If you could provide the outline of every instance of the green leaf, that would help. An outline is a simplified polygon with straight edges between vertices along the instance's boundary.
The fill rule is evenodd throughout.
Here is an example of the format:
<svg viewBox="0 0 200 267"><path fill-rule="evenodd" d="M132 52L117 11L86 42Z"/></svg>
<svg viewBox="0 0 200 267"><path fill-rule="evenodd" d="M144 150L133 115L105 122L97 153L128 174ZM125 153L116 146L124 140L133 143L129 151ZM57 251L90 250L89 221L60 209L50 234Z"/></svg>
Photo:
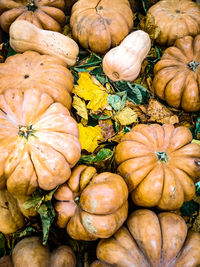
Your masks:
<svg viewBox="0 0 200 267"><path fill-rule="evenodd" d="M80 72L80 69L83 69L95 66L97 66L102 62L102 58L96 54L94 53L92 53L90 57L87 59L86 63L84 63L82 64L81 62L77 64L79 65L75 65L75 67L73 67L73 69Z"/></svg>
<svg viewBox="0 0 200 267"><path fill-rule="evenodd" d="M0 257L2 257L6 255L6 244L5 239L2 233L0 233Z"/></svg>
<svg viewBox="0 0 200 267"><path fill-rule="evenodd" d="M196 188L196 194L199 195L200 195L200 181L195 184Z"/></svg>
<svg viewBox="0 0 200 267"><path fill-rule="evenodd" d="M184 216L191 216L196 212L198 212L199 208L199 204L192 200L188 202L184 202L181 208L180 207L181 215Z"/></svg>
<svg viewBox="0 0 200 267"><path fill-rule="evenodd" d="M110 93L107 100L110 105L115 111L119 111L123 109L125 105L127 96L127 92L125 91L111 95Z"/></svg>
<svg viewBox="0 0 200 267"><path fill-rule="evenodd" d="M53 223L55 216L55 211L51 202L52 201L48 201L43 204L42 204L38 210L39 215L40 213L41 222L42 220L43 237L43 245L47 245L46 244L48 240L49 231L52 223Z"/></svg>
<svg viewBox="0 0 200 267"><path fill-rule="evenodd" d="M130 101L137 105L143 104L147 104L150 97L150 93L147 89L140 85L139 84L122 81L116 82L115 83L111 81L112 82L110 82L117 91L126 91L129 101Z"/></svg>
<svg viewBox="0 0 200 267"><path fill-rule="evenodd" d="M17 54L17 52L13 50L11 46L9 46L8 50L7 57L12 56L16 54Z"/></svg>
<svg viewBox="0 0 200 267"><path fill-rule="evenodd" d="M79 161L80 164L84 164L98 162L111 158L113 155L113 151L110 149L106 148L102 148L96 155L82 155Z"/></svg>
<svg viewBox="0 0 200 267"><path fill-rule="evenodd" d="M31 226L29 226L27 227L22 231L20 232L18 237L20 238L28 236L30 236L35 233L36 233L40 232Z"/></svg>
<svg viewBox="0 0 200 267"><path fill-rule="evenodd" d="M146 0L140 0L142 3L143 8L145 12L146 14L148 10L147 6L146 1Z"/></svg>

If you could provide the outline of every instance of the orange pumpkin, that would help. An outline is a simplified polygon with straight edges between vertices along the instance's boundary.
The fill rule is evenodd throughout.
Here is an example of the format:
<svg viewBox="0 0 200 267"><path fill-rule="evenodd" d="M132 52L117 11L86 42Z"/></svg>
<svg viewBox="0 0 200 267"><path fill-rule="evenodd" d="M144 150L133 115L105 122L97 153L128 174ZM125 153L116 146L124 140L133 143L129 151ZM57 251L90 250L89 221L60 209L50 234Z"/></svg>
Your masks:
<svg viewBox="0 0 200 267"><path fill-rule="evenodd" d="M60 246L55 249L51 252L50 251L48 245L44 246L41 241L39 237L35 236L36 237L27 237L23 239L19 242L15 246L11 256L6 256L0 259L0 266L3 267L62 267L76 267L76 258L74 253L69 246Z"/></svg>
<svg viewBox="0 0 200 267"><path fill-rule="evenodd" d="M200 33L200 8L197 3L196 3L191 0L161 0L150 8L147 13L150 14L154 17L155 21L155 25L160 28L161 32L156 40L159 44L168 46L173 45L176 39L189 35L194 36Z"/></svg>
<svg viewBox="0 0 200 267"><path fill-rule="evenodd" d="M175 128L173 125L167 124L161 126L157 124L148 125L140 124L132 128L130 132L126 133L116 148L115 159L118 165L118 171L127 183L134 203L140 206L149 207L158 206L159 209L172 210L178 209L182 205L184 201L188 201L192 199L195 193L195 187L193 179L200 177L200 145L191 142L193 138L189 129L183 126Z"/></svg>
<svg viewBox="0 0 200 267"><path fill-rule="evenodd" d="M12 23L17 19L21 19L26 20L32 23L36 26L42 29L50 30L55 31L61 31L61 27L64 25L65 19L65 15L63 11L65 6L64 0L0 0L0 25L4 31L9 32L9 28Z"/></svg>
<svg viewBox="0 0 200 267"><path fill-rule="evenodd" d="M128 34L131 30L133 25L133 14L130 7L128 0L89 0L80 0L73 5L72 12L70 20L70 24L72 29L73 36L84 48L89 49L97 53L105 54L110 48L118 45Z"/></svg>
<svg viewBox="0 0 200 267"><path fill-rule="evenodd" d="M166 49L160 61L155 65L154 70L154 74L153 87L157 96L163 100L164 100L171 106L177 108L183 108L186 112L200 111L200 35L197 35L195 38L188 36L178 39L173 46Z"/></svg>
<svg viewBox="0 0 200 267"><path fill-rule="evenodd" d="M7 187L9 192L11 192L17 199L31 194L39 187L45 190L50 190L63 183L71 176L71 168L76 164L80 157L81 149L79 139L78 126L76 122L70 115L69 111L61 103L55 103L50 96L35 89L23 91L15 89L10 90L6 90L0 97L0 188Z"/></svg>
<svg viewBox="0 0 200 267"><path fill-rule="evenodd" d="M73 88L73 84L74 80L72 75L70 71L66 68L64 62L52 56L44 55L40 55L39 53L31 51L27 51L27 52L8 57L5 62L0 64L0 93L4 93L5 90L12 88L24 90L29 89L37 89L48 94L56 101L61 103L70 109L72 100L70 95Z"/></svg>
<svg viewBox="0 0 200 267"><path fill-rule="evenodd" d="M79 165L73 169L71 177L66 184L60 186L54 195L54 196L57 201L55 204L55 209L58 214L57 221L57 225L62 228L66 228L68 233L73 239L82 240L94 240L100 237L103 238L107 238L117 231L126 219L128 210L128 205L127 201L128 195L128 190L126 184L121 176L108 172L97 174L95 167L88 167L84 165Z"/></svg>
<svg viewBox="0 0 200 267"><path fill-rule="evenodd" d="M168 212L164 212L157 215L153 212L149 210L137 210L130 215L127 222L127 227L122 227L117 231L113 237L100 241L97 247L97 257L103 262L98 265L91 265L101 267L105 266L128 267L132 266L136 267L197 267L200 263L200 234L192 231L188 231L187 226L183 218L178 215Z"/></svg>

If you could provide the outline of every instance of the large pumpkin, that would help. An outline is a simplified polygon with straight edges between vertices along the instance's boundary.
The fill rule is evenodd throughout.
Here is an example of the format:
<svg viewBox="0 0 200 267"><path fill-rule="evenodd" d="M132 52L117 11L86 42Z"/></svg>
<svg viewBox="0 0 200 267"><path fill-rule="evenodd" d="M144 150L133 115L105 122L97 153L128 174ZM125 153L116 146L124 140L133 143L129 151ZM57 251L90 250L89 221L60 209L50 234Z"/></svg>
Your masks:
<svg viewBox="0 0 200 267"><path fill-rule="evenodd" d="M200 234L192 231L188 231L187 226L183 218L178 215L168 212L164 212L157 215L153 212L149 210L137 210L130 215L127 222L127 228L125 227L120 228L114 236L108 239L102 240L99 243L97 247L97 257L104 262L98 266L133 267L198 267L200 263ZM91 266L97 266L97 264Z"/></svg>
<svg viewBox="0 0 200 267"><path fill-rule="evenodd" d="M77 123L70 115L69 111L61 103L55 103L50 96L35 89L23 91L14 89L5 91L0 97L0 185L1 189L7 186L8 190L17 198L21 198L21 196L30 195L39 187L45 190L50 190L63 183L70 177L71 169L79 159L81 150L80 143L77 136L79 136Z"/></svg>
<svg viewBox="0 0 200 267"><path fill-rule="evenodd" d="M200 8L196 3L189 0L161 0L150 8L148 11L155 19L155 24L160 28L161 32L159 36L156 41L160 44L170 46L168 45L173 45L176 39L189 35L194 36L200 33Z"/></svg>
<svg viewBox="0 0 200 267"><path fill-rule="evenodd" d="M183 108L186 112L200 111L200 35L197 35L195 38L188 36L178 39L173 46L166 49L161 59L155 66L154 70L154 74L153 87L157 96L164 100L171 106L177 108Z"/></svg>
<svg viewBox="0 0 200 267"><path fill-rule="evenodd" d="M36 237L27 237L23 239L19 242L15 246L11 256L6 256L0 259L0 266L3 267L76 267L76 258L74 253L69 246L60 246L54 249L51 253L48 245L44 246L41 241L39 237L35 236Z"/></svg>
<svg viewBox="0 0 200 267"><path fill-rule="evenodd" d="M126 184L121 176L108 172L97 174L95 167L88 167L84 165L79 165L73 169L71 177L66 184L60 186L54 195L57 201L55 204L55 209L58 214L57 221L57 225L62 228L66 227L68 233L73 239L82 240L94 240L100 237L105 238L109 237L119 229L127 217L128 207L127 199L128 197L128 190Z"/></svg>
<svg viewBox="0 0 200 267"><path fill-rule="evenodd" d="M1 12L0 20L0 24L3 30L8 32L11 24L17 19L21 19L26 20L32 23L36 26L42 29L57 31L61 31L61 26L63 26L65 21L65 15L63 11L65 6L64 0L0 0L0 14Z"/></svg>
<svg viewBox="0 0 200 267"><path fill-rule="evenodd" d="M5 62L0 64L0 93L4 93L4 91L11 88L24 90L33 88L39 90L48 94L56 101L61 103L70 109L71 105L71 98L70 94L73 88L73 84L74 80L72 75L70 71L66 68L64 62L51 56L45 55L40 55L39 53L31 51L27 51L27 52L8 57Z"/></svg>
<svg viewBox="0 0 200 267"><path fill-rule="evenodd" d="M74 37L84 48L89 49L97 53L106 53L110 48L118 45L125 37L131 31L133 24L133 16L128 0L87 0L80 0L73 5L72 12L70 20L70 24L72 28L72 32Z"/></svg>
<svg viewBox="0 0 200 267"><path fill-rule="evenodd" d="M139 124L124 136L116 148L115 158L118 165L118 171L127 183L134 203L140 206L149 207L157 206L161 209L169 210L178 209L184 203L182 202L191 200L195 193L195 188L193 179L200 177L200 169L199 165L200 161L200 145L191 142L193 137L189 129L182 126L176 128L172 125L168 124L163 125L153 124L149 125Z"/></svg>

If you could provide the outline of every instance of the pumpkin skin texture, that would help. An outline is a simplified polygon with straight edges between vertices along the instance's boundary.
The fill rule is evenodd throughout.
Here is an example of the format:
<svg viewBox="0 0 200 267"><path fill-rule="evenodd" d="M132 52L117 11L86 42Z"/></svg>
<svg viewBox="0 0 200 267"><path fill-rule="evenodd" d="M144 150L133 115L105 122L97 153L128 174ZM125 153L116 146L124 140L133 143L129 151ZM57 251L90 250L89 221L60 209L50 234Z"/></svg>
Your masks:
<svg viewBox="0 0 200 267"><path fill-rule="evenodd" d="M5 32L9 32L10 25L16 20L26 20L38 27L42 29L55 31L61 32L61 28L65 22L65 15L63 11L65 6L64 0L30 0L32 1L24 0L0 0L0 14L1 12L0 20L0 24L2 28Z"/></svg>
<svg viewBox="0 0 200 267"><path fill-rule="evenodd" d="M27 52L8 57L5 62L0 64L0 93L4 93L5 90L13 88L18 89L24 91L28 89L36 89L46 93L50 95L54 100L54 101L59 102L65 106L69 109L71 108L71 92L73 88L74 79L71 73L65 66L64 62L58 59L51 56L45 55L40 55L39 53L32 51L27 51Z"/></svg>
<svg viewBox="0 0 200 267"><path fill-rule="evenodd" d="M177 40L173 46L166 49L160 61L155 65L154 70L154 74L153 87L157 96L168 103L171 106L177 108L182 108L188 112L194 112L200 110L200 35L198 35L194 38L190 36L186 36Z"/></svg>
<svg viewBox="0 0 200 267"><path fill-rule="evenodd" d="M14 90L6 90L5 93L0 95L0 142L0 187L3 188L6 186L9 192L13 194L15 198L19 199L24 196L29 196L39 187L45 190L51 190L63 183L71 176L71 168L76 164L80 157L81 149L79 138L78 126L76 122L71 116L68 110L61 103L54 103L53 99L48 95L37 90L32 89L24 91Z"/></svg>
<svg viewBox="0 0 200 267"><path fill-rule="evenodd" d="M48 55L57 57L63 61L67 67L75 65L79 51L79 47L74 40L58 32L40 29L31 23L25 20L16 20L11 26L9 31L10 39L10 44L13 49L17 52L24 52L30 50L38 52L44 55Z"/></svg>
<svg viewBox="0 0 200 267"><path fill-rule="evenodd" d="M183 218L178 215L168 212L160 213L158 216L153 212L149 210L141 210L134 211L129 217L127 223L127 227L122 227L117 231L113 237L100 241L97 247L97 257L110 266L125 267L167 267L197 267L200 263L200 234L192 231L187 232L187 226ZM108 265L100 265L102 267Z"/></svg>
<svg viewBox="0 0 200 267"><path fill-rule="evenodd" d="M141 69L141 65L143 61L147 55L151 47L151 41L149 36L145 31L139 30L130 34L122 41L120 45L114 48L107 52L103 59L103 71L111 80L116 81L122 80L127 81L132 81L136 79L139 74Z"/></svg>
<svg viewBox="0 0 200 267"><path fill-rule="evenodd" d="M24 217L21 212L16 200L7 190L0 190L0 232L2 232L4 234L10 234L15 232L24 226L25 222ZM0 266L2 266L1 263Z"/></svg>
<svg viewBox="0 0 200 267"><path fill-rule="evenodd" d="M119 44L131 30L133 25L133 14L130 7L128 0L89 0L91 1L84 0L80 0L73 5L72 12L70 20L70 24L72 29L72 33L74 37L84 48L89 49L97 53L104 54L112 47L119 45Z"/></svg>
<svg viewBox="0 0 200 267"><path fill-rule="evenodd" d="M116 148L115 159L118 166L118 172L126 181L134 203L137 205L145 207L151 207L156 206L161 209L168 210L174 210L180 208L184 201L188 201L192 199L195 193L195 188L193 179L200 177L200 170L199 166L200 158L200 149L199 145L191 142L193 138L189 129L183 126L175 128L173 125L167 124L161 126L157 124L148 125L140 124L132 128L132 130L124 136Z"/></svg>
<svg viewBox="0 0 200 267"><path fill-rule="evenodd" d="M155 40L161 45L165 45L169 46L173 45L176 40L177 39L188 35L195 36L200 32L200 7L196 3L189 0L162 0L157 3L151 7L148 11L155 19L155 25L159 27L161 31L160 36Z"/></svg>
<svg viewBox="0 0 200 267"><path fill-rule="evenodd" d="M5 262L7 261L9 265L1 266L2 267L59 267L76 267L76 258L71 248L67 246L60 246L51 252L47 246L43 246L39 237L27 237L20 241L14 248L13 252L11 256L6 256L1 259L0 262Z"/></svg>
<svg viewBox="0 0 200 267"><path fill-rule="evenodd" d="M61 228L66 228L67 232L73 239L82 240L95 240L98 238L106 238L110 236L119 229L127 217L128 207L127 199L128 197L128 189L122 177L116 174L106 172L99 174L96 173L96 169L93 167L88 167L84 165L79 165L73 169L71 177L66 184L60 186L54 195L54 196L57 201L55 204L55 209L57 212L57 225Z"/></svg>

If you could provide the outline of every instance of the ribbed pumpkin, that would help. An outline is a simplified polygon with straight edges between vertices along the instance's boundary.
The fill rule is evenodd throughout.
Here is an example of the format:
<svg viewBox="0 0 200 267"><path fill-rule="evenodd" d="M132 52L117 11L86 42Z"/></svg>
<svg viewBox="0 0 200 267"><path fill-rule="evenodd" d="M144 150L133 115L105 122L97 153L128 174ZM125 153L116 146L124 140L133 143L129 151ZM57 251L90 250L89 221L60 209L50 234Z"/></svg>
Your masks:
<svg viewBox="0 0 200 267"><path fill-rule="evenodd" d="M31 51L27 51L27 52L8 57L5 62L0 64L0 93L2 93L6 90L11 88L25 90L33 88L39 90L48 94L56 101L61 103L70 109L71 105L71 98L70 94L73 88L73 84L74 80L72 75L70 71L66 68L64 62L51 56L45 55L40 55L39 53Z"/></svg>
<svg viewBox="0 0 200 267"><path fill-rule="evenodd" d="M148 11L155 19L155 24L160 28L161 32L159 36L156 41L160 44L169 46L174 44L177 39L189 35L194 36L200 33L200 7L196 3L191 0L161 0L150 8Z"/></svg>
<svg viewBox="0 0 200 267"><path fill-rule="evenodd" d="M157 96L163 100L164 100L171 106L177 108L182 108L188 112L200 111L200 35L197 35L195 38L188 36L178 39L173 46L166 49L161 59L155 66L154 70L154 74L153 87Z"/></svg>
<svg viewBox="0 0 200 267"><path fill-rule="evenodd" d="M76 267L76 258L74 253L69 246L60 246L55 248L51 253L48 245L44 246L40 238L36 236L34 237L27 237L18 242L14 248L11 256L6 256L0 259L0 266L3 267Z"/></svg>
<svg viewBox="0 0 200 267"><path fill-rule="evenodd" d="M200 145L191 142L193 138L189 129L183 126L175 128L173 125L168 124L162 125L154 124L148 125L140 124L132 128L130 132L126 133L116 148L115 159L118 165L118 171L127 183L134 203L140 206L149 207L157 206L161 209L169 210L178 209L182 205L184 201L188 201L192 199L195 193L195 188L193 179L200 178Z"/></svg>
<svg viewBox="0 0 200 267"><path fill-rule="evenodd" d="M65 19L65 15L63 11L65 6L64 0L0 0L0 25L4 31L8 32L11 24L17 19L21 19L26 20L32 23L36 26L42 29L50 30L55 31L61 31L61 27L64 25Z"/></svg>
<svg viewBox="0 0 200 267"><path fill-rule="evenodd" d="M84 165L79 165L73 169L71 177L66 184L60 186L54 195L57 201L55 204L55 209L58 213L57 220L57 225L62 228L66 228L68 233L73 239L82 240L94 240L100 237L102 238L106 238L110 236L118 230L126 219L128 210L128 204L127 200L128 196L128 189L122 177L116 174L108 172L97 174L95 167L88 167Z"/></svg>
<svg viewBox="0 0 200 267"><path fill-rule="evenodd" d="M21 198L21 196L30 195L39 187L45 190L50 190L63 183L71 176L71 169L79 159L81 150L79 139L78 126L76 122L70 115L69 111L61 103L55 103L50 96L35 89L23 91L14 89L4 91L0 96L0 175L1 179L0 188L7 187L9 192L13 194L16 198Z"/></svg>
<svg viewBox="0 0 200 267"><path fill-rule="evenodd" d="M98 265L95 263L92 267L98 266L133 267L197 267L200 263L200 234L192 231L188 231L187 226L183 218L178 215L168 212L164 212L157 215L153 212L149 210L137 210L130 215L127 222L127 228L125 227L120 228L114 236L108 239L102 240L99 243L97 247L97 257L104 262Z"/></svg>
<svg viewBox="0 0 200 267"><path fill-rule="evenodd" d="M70 24L72 29L73 36L84 48L89 49L97 53L105 54L110 48L118 45L125 37L131 31L133 24L133 14L130 7L128 0L87 0L80 0L73 5L72 12L70 20Z"/></svg>

